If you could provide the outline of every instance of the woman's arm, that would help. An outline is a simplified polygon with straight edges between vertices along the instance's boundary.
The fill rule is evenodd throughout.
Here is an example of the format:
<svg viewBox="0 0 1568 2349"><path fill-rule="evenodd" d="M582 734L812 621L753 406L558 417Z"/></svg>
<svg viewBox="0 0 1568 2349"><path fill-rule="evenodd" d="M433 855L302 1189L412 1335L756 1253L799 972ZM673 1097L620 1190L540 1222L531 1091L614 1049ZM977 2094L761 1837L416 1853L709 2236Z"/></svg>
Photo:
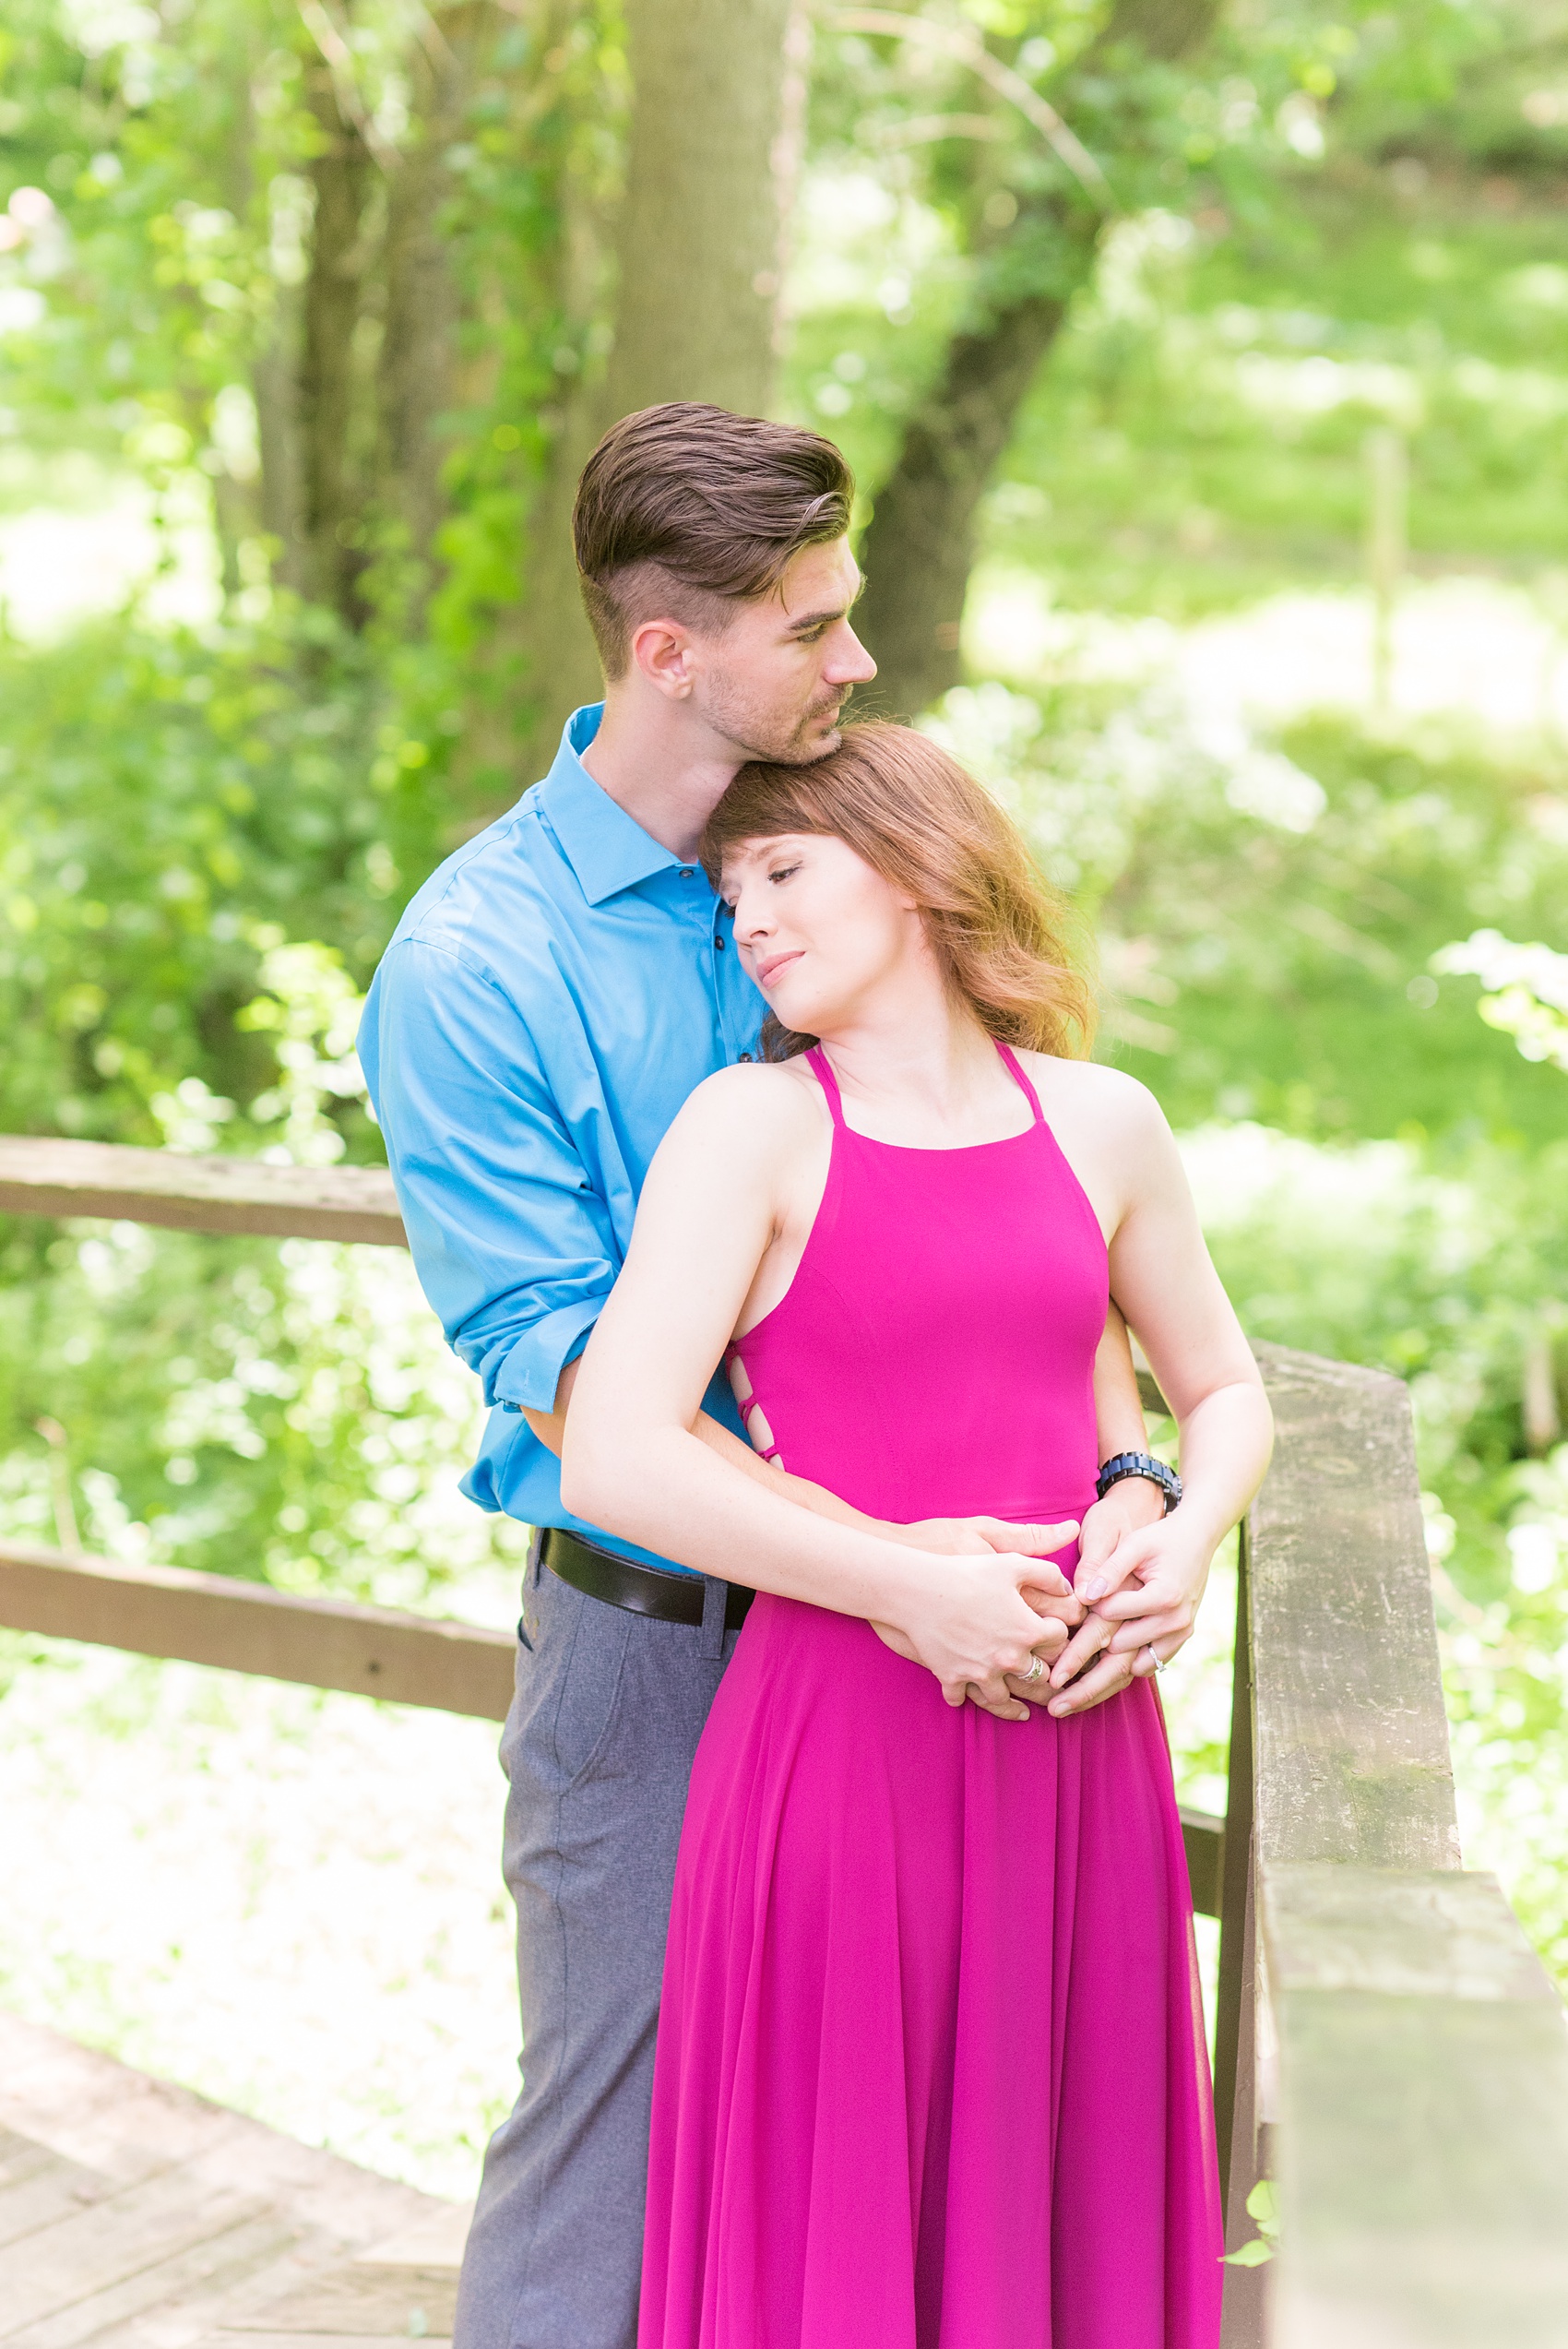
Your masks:
<svg viewBox="0 0 1568 2349"><path fill-rule="evenodd" d="M726 1071L698 1088L666 1137L648 1173L625 1265L582 1358L567 1417L562 1458L563 1498L575 1513L695 1569L893 1626L956 1705L973 1682L992 1703L1008 1704L1004 1675L1027 1669L1040 1628L1019 1586L1066 1587L1039 1554L932 1555L793 1504L770 1485L773 1471L755 1474L693 1432L707 1380L727 1342L777 1224L783 1174L806 1148L812 1107L800 1090L761 1070ZM1060 1545L1073 1529L1033 1527L1017 1534L1037 1554Z"/></svg>
<svg viewBox="0 0 1568 2349"><path fill-rule="evenodd" d="M1078 1570L1075 1588L1092 1612L1052 1667L1050 1710L1059 1715L1086 1710L1167 1659L1189 1638L1215 1550L1249 1505L1266 1470L1272 1448L1272 1418L1255 1361L1209 1258L1179 1152L1161 1112L1142 1086L1119 1085L1113 1112L1118 1161L1128 1170L1127 1195L1110 1248L1112 1286L1177 1421L1184 1498L1172 1515L1124 1530L1102 1558Z"/></svg>

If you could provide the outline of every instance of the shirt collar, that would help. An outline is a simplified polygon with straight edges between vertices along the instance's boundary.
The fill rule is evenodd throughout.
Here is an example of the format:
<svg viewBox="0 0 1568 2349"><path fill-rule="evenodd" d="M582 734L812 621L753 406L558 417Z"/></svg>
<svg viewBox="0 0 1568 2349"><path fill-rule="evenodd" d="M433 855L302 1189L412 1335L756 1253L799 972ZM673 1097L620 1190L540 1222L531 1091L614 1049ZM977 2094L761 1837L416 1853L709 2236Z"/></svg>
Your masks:
<svg viewBox="0 0 1568 2349"><path fill-rule="evenodd" d="M579 708L567 721L555 759L536 797L589 903L595 906L661 871L679 869L676 858L640 827L587 772L580 757L598 733L603 704Z"/></svg>

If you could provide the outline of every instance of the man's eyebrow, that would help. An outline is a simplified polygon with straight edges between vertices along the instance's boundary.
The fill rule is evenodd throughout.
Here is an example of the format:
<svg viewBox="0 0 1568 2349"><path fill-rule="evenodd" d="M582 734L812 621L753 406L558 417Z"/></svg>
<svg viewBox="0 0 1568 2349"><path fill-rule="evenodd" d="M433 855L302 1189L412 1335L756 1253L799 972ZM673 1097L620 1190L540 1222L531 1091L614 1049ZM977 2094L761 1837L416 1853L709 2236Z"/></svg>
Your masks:
<svg viewBox="0 0 1568 2349"><path fill-rule="evenodd" d="M854 594L846 604L803 615L790 624L789 634L800 634L848 616L863 595L867 583L866 577L861 574Z"/></svg>

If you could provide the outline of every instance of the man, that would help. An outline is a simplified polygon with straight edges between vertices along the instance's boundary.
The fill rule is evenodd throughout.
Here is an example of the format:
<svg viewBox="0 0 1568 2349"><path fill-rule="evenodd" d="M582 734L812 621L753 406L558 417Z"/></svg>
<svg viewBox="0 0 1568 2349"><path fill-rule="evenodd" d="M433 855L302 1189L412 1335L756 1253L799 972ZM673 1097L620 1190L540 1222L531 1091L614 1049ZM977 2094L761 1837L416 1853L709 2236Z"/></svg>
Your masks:
<svg viewBox="0 0 1568 2349"><path fill-rule="evenodd" d="M606 675L605 703L572 716L550 775L510 813L445 862L408 907L373 986L360 1043L422 1285L493 1408L469 1495L542 1530L529 1563L514 1703L501 1747L509 1784L504 1868L516 1902L526 2073L519 2101L491 2143L459 2291L457 2349L630 2349L635 2338L653 2045L671 1877L691 1758L747 1603L745 1589L693 1576L572 1519L560 1503L558 1456L578 1358L621 1266L647 1163L678 1108L705 1076L755 1053L764 1006L740 968L728 917L695 858L704 821L748 757L807 763L835 746L847 697L875 672L849 621L860 578L848 542L853 483L840 453L818 435L684 402L642 412L613 427L585 468L573 522L579 569ZM950 1691L1017 1711L1003 1667L1021 1669L1041 1627L1019 1596L1023 1559L988 1553L956 1574L941 1537L875 1594L875 1612ZM802 1533L831 1499L762 1464L746 1446L728 1388L716 1377L699 1429L763 1480ZM800 1570L771 1584L807 1601L825 1595L802 1539ZM1089 1700L1126 1682L1129 1658L1087 1675ZM1108 1449L1143 1441L1126 1408Z"/></svg>

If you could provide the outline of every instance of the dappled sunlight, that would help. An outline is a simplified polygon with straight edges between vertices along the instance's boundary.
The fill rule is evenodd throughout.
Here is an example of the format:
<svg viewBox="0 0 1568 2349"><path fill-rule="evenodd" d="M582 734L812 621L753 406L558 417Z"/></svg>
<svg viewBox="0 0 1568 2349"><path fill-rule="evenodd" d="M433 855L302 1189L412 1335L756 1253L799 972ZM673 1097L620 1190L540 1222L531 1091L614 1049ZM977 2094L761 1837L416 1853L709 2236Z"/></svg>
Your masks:
<svg viewBox="0 0 1568 2349"><path fill-rule="evenodd" d="M511 1914L497 1875L500 1783L493 1724L0 1634L0 1685L6 1685L0 1783L8 1875L28 1891L0 1914L0 2000L9 2007L369 2166L457 2200L473 2194L484 2138L516 2093L516 2027Z"/></svg>
<svg viewBox="0 0 1568 2349"><path fill-rule="evenodd" d="M1343 712L1386 724L1440 718L1537 742L1543 734L1568 743L1568 608L1553 617L1529 591L1479 576L1408 584L1393 614L1386 693L1378 691L1375 606L1365 589L1284 591L1232 613L1187 624L1062 608L1039 581L1007 577L981 582L967 626L976 667L1024 683L1068 681L1132 686L1163 682L1175 688L1198 721L1239 718L1262 726L1284 726L1317 711Z"/></svg>
<svg viewBox="0 0 1568 2349"><path fill-rule="evenodd" d="M6 627L26 644L55 642L85 621L116 613L134 602L153 626L192 626L211 622L221 609L217 550L212 533L208 486L199 475L181 475L162 498L134 474L103 471L84 484L72 504L16 504L15 494L0 505L0 602Z"/></svg>

